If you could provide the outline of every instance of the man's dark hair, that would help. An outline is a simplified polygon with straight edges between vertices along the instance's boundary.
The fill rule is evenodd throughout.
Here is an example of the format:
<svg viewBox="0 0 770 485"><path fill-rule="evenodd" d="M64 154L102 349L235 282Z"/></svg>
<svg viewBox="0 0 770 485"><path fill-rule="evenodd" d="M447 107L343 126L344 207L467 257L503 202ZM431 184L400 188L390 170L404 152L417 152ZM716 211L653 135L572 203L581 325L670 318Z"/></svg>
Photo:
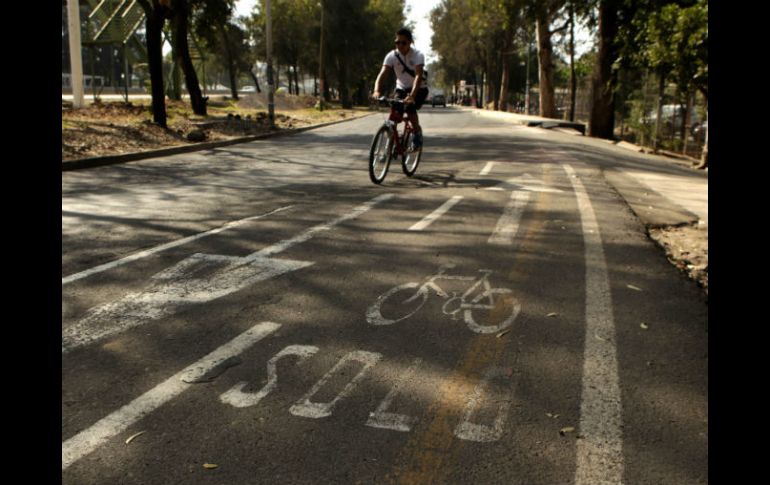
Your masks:
<svg viewBox="0 0 770 485"><path fill-rule="evenodd" d="M410 30L406 28L400 28L396 33L397 37L399 35L404 36L408 38L410 42L413 42L413 39L412 34Z"/></svg>

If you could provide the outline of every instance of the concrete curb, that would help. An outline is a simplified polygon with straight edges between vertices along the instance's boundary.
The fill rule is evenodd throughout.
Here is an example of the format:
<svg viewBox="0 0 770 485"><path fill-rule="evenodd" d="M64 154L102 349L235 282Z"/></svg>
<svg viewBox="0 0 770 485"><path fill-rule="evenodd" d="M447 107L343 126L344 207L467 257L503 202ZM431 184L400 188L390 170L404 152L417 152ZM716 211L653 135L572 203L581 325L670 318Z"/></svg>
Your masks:
<svg viewBox="0 0 770 485"><path fill-rule="evenodd" d="M646 187L627 175L616 169L603 170L604 177L615 189L647 228L657 228L673 226L679 226L695 224L699 221L699 216L682 207L659 193Z"/></svg>
<svg viewBox="0 0 770 485"><path fill-rule="evenodd" d="M377 113L370 113L362 116L312 125L304 127L286 130L276 131L226 140L211 142L206 142L176 146L161 149L98 157L93 157L67 161L62 161L62 172L67 171L84 169L123 163L127 162L211 149L220 147L248 142L260 139L284 136L342 123L371 116Z"/></svg>

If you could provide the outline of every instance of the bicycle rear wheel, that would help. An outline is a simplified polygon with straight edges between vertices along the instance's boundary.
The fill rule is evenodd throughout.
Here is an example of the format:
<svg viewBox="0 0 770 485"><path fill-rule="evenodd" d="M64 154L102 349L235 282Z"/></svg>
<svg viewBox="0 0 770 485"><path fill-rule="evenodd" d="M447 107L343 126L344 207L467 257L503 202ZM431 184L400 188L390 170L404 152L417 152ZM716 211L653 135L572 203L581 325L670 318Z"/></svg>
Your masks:
<svg viewBox="0 0 770 485"><path fill-rule="evenodd" d="M413 135L410 131L404 138L404 144L405 150L402 159L402 167L404 174L410 177L415 173L421 158L422 152L422 146L416 150L411 150L410 143Z"/></svg>
<svg viewBox="0 0 770 485"><path fill-rule="evenodd" d="M391 141L391 129L387 126L381 126L375 135L371 144L369 166L369 173L371 181L376 184L380 184L384 179L387 173L392 156Z"/></svg>

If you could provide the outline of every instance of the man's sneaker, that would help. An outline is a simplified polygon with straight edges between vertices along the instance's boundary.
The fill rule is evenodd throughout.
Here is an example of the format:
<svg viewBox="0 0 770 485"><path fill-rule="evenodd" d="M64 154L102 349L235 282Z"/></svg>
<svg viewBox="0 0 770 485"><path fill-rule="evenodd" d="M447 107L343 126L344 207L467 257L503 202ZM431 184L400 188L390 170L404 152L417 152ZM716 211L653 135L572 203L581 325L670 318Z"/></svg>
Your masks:
<svg viewBox="0 0 770 485"><path fill-rule="evenodd" d="M419 150L422 146L422 135L421 130L420 132L416 132L413 134L412 141L412 149L416 151L417 150Z"/></svg>

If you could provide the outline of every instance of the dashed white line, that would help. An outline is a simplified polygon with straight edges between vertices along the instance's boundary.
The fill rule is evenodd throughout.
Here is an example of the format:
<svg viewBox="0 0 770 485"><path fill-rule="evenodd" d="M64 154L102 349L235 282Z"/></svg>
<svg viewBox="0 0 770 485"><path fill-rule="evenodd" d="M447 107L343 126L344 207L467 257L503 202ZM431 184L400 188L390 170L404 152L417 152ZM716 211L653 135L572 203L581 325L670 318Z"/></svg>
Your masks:
<svg viewBox="0 0 770 485"><path fill-rule="evenodd" d="M444 214L456 204L462 200L463 196L455 195L430 214L417 223L410 227L408 231L421 231L427 227Z"/></svg>
<svg viewBox="0 0 770 485"><path fill-rule="evenodd" d="M622 449L622 411L615 341L615 328L608 272L598 222L586 190L572 167L566 164L562 166L567 173L576 194L584 236L586 271L586 326L581 405L580 432L582 439L577 441L577 467L575 477L575 485L617 485L623 482L624 463Z"/></svg>
<svg viewBox="0 0 770 485"><path fill-rule="evenodd" d="M492 167L498 162L487 162L487 163L484 168L483 168L479 174L480 175L488 175L491 171Z"/></svg>

